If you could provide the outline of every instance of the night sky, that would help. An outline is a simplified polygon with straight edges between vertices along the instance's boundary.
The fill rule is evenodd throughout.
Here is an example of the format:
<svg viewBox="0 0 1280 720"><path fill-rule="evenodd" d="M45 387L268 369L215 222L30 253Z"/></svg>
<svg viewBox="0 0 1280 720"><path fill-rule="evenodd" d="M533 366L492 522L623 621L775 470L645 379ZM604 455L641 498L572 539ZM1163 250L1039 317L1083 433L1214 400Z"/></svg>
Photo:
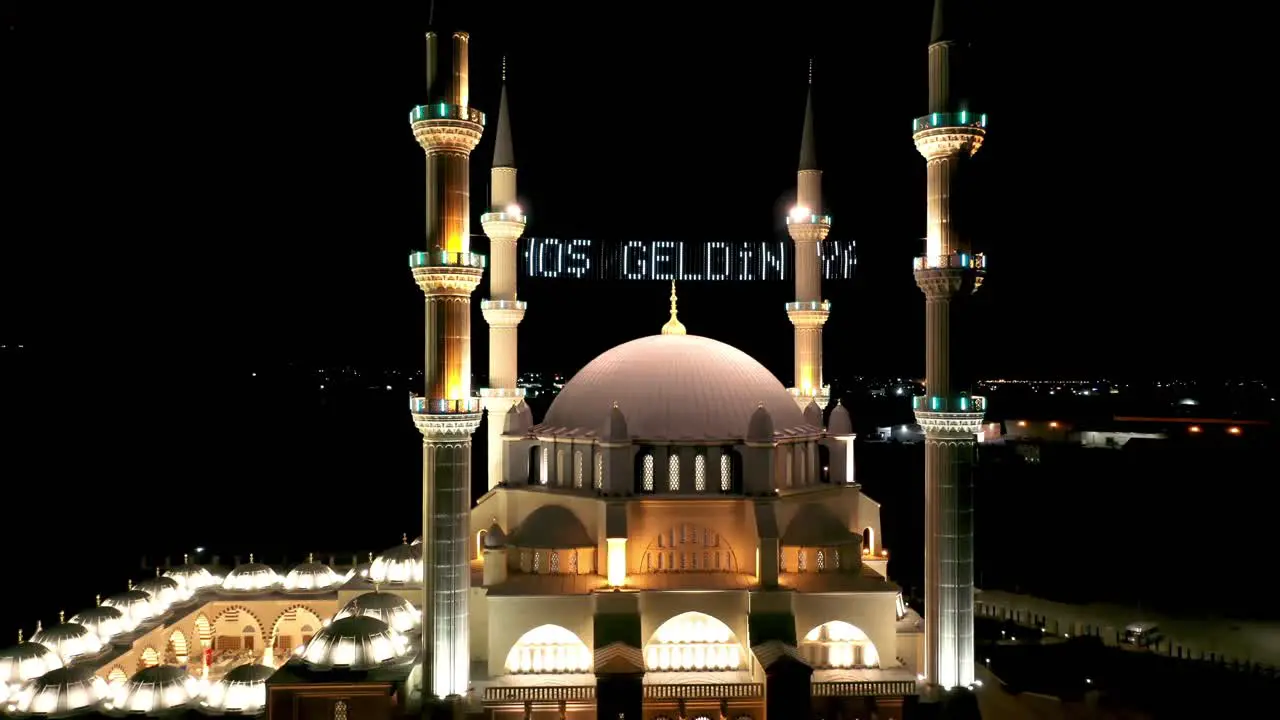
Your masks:
<svg viewBox="0 0 1280 720"><path fill-rule="evenodd" d="M6 204L0 337L34 346L63 389L81 392L164 376L197 393L198 382L274 362L420 367L422 308L404 258L422 245L423 159L405 119L424 94L422 46L429 2L379 6L172 4L161 7L19 3L6 11ZM923 300L907 269L924 233L924 164L910 143L909 120L925 113L929 0L864 3L787 3L767 12L725 3L723 12L692 14L689 3L604 5L437 3L436 27L472 32L472 103L496 117L500 58L508 55L516 157L530 235L605 240L768 240L783 237L781 218L794 187L808 58L814 57L818 150L835 237L858 241L858 278L824 288L836 308L827 332L828 373L920 374L923 366ZM991 136L980 154L976 249L987 251L992 269L983 296L983 376L1248 375L1271 367L1270 332L1258 332L1259 311L1272 305L1265 283L1244 270L1265 263L1264 188L1253 143L1260 55L1226 16L1175 17L1162 10L1034 3L978 8L987 77L980 107L990 115ZM532 308L520 332L554 341L522 344L522 368L570 371L616 342L656 331L664 319L666 288L656 283L585 284L559 280L521 287ZM711 285L682 289L685 325L749 350L783 377L790 376L790 329L781 306L793 290L783 284ZM493 127L473 156L473 229L484 206ZM570 309L592 332L557 326L552 310ZM476 312L477 369L484 368L484 326Z"/></svg>

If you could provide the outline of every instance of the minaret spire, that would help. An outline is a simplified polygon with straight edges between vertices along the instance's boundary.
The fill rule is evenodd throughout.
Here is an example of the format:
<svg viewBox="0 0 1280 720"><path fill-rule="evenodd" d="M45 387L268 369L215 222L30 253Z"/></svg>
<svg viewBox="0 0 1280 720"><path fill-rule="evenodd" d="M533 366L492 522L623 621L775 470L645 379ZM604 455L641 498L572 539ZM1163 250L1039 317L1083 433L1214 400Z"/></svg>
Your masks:
<svg viewBox="0 0 1280 720"><path fill-rule="evenodd" d="M687 334L685 326L678 320L677 300L677 296L675 284L674 278L671 282L670 309L670 319L662 326L661 335L683 335Z"/></svg>
<svg viewBox="0 0 1280 720"><path fill-rule="evenodd" d="M815 171L819 169L817 163L814 124L812 78L812 59L810 63L809 80L806 103L799 164L799 171ZM812 210L816 211L821 208L813 207Z"/></svg>
<svg viewBox="0 0 1280 720"><path fill-rule="evenodd" d="M492 168L515 168L515 164L508 107L508 101L506 83L506 63L504 55L502 70L502 83L497 126L496 130L493 163Z"/></svg>

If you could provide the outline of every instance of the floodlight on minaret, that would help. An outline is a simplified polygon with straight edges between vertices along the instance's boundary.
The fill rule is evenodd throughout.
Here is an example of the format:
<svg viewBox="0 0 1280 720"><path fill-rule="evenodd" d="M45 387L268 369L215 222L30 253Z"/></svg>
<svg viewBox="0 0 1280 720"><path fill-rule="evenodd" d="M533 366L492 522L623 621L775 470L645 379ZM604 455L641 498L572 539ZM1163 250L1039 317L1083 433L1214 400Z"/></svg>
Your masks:
<svg viewBox="0 0 1280 720"><path fill-rule="evenodd" d="M796 204L788 211L787 228L795 248L795 301L786 303L787 314L794 327L794 385L789 390L803 411L811 402L824 409L830 398L830 387L824 383L822 364L822 329L830 315L830 303L821 298L821 261L820 244L830 232L831 216L821 213L821 171L817 165L812 96L813 65L810 59L809 78L797 180Z"/></svg>
<svg viewBox="0 0 1280 720"><path fill-rule="evenodd" d="M929 114L913 120L913 142L927 163L927 234L924 254L913 259L914 278L926 297L926 395L913 399L916 419L925 432L925 656L921 673L930 692L971 685L974 679L973 494L972 470L986 399L968 394L968 379L953 376L953 360L964 360L964 343L974 332L962 325L968 299L979 286L986 268L985 256L973 253L964 227L956 225L964 195L959 195L965 162L981 147L987 133L987 116L971 110L966 62L969 46L954 0L936 0L928 58L929 80Z"/></svg>
<svg viewBox="0 0 1280 720"><path fill-rule="evenodd" d="M411 398L411 413L423 437L423 569L426 594L422 606L424 694L457 702L470 688L469 612L470 580L469 526L472 434L481 421L481 399L472 396L470 342L471 296L483 276L486 258L470 251L469 156L482 137L486 116L469 105L469 35L464 32L452 33L452 52L441 58L435 33L427 33L427 104L415 107L409 116L413 134L426 153L426 251L410 255L413 277L426 296L425 390L423 396Z"/></svg>
<svg viewBox="0 0 1280 720"><path fill-rule="evenodd" d="M524 316L528 304L517 299L517 245L526 225L526 218L517 200L517 171L514 158L506 81L506 60L504 56L502 67L502 84L491 174L491 212L481 215L481 224L490 241L490 298L481 302L481 310L489 328L489 386L479 391L487 415L487 465L488 487L492 489L502 482L502 436L505 416L509 410L523 401L525 389L518 387L518 327Z"/></svg>

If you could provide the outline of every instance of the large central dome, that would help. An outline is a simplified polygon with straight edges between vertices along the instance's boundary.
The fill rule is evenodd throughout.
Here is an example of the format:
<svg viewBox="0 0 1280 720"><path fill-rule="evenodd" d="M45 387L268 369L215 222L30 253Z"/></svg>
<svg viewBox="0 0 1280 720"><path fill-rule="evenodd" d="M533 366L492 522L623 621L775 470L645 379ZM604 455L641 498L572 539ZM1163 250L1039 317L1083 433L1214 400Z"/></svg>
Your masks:
<svg viewBox="0 0 1280 720"><path fill-rule="evenodd" d="M752 415L762 403L772 417L774 427L782 434L818 432L818 428L809 427L794 398L768 370L742 351L713 339L692 335L655 335L624 343L595 358L563 387L538 430L545 432L600 432L616 402L625 419L629 436L642 440L740 440L746 437Z"/></svg>

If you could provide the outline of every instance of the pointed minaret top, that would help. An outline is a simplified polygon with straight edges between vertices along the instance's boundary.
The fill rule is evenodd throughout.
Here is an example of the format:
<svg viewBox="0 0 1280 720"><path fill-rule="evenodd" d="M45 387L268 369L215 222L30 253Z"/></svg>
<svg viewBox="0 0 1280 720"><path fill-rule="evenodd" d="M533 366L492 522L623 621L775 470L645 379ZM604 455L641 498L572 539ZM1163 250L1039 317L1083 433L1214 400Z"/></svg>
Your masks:
<svg viewBox="0 0 1280 720"><path fill-rule="evenodd" d="M494 152L492 167L497 168L515 168L514 155L509 115L509 105L506 86L506 64L504 55L502 77L502 85L498 115L498 122L496 130Z"/></svg>
<svg viewBox="0 0 1280 720"><path fill-rule="evenodd" d="M686 329L678 319L677 302L677 297L674 279L671 283L670 308L670 320L662 327L661 334L666 335L686 335Z"/></svg>
<svg viewBox="0 0 1280 720"><path fill-rule="evenodd" d="M962 0L935 0L933 14L930 44L952 41L963 40L966 34L965 23L967 13L966 2Z"/></svg>
<svg viewBox="0 0 1280 720"><path fill-rule="evenodd" d="M799 171L812 170L818 170L816 155L816 148L814 132L814 123L812 99L812 60L810 66L809 85L806 102L799 166Z"/></svg>

